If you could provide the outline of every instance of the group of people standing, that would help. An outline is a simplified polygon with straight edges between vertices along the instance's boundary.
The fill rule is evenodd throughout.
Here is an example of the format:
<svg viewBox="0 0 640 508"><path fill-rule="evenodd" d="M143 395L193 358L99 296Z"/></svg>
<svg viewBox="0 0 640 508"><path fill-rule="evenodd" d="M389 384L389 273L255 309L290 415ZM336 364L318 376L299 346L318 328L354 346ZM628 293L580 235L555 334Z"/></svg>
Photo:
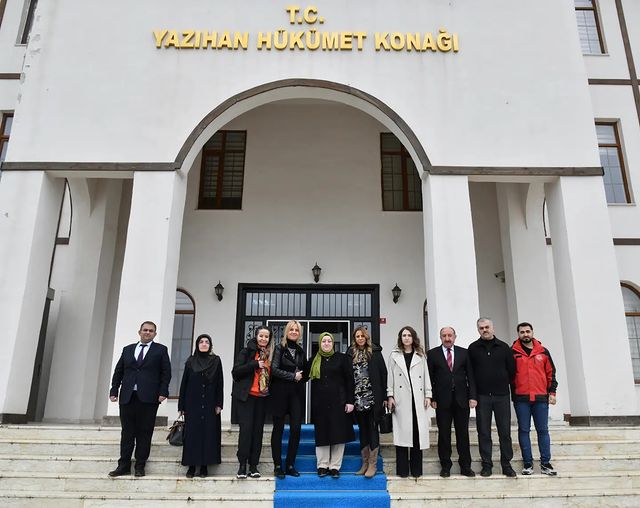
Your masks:
<svg viewBox="0 0 640 508"><path fill-rule="evenodd" d="M475 407L483 477L492 475L491 419L494 414L500 442L502 472L509 477L516 475L510 463L513 455L510 433L510 389L514 399L524 464L523 474L533 474L533 462L529 434L531 417L537 429L543 474L555 475L550 459L550 444L547 425L549 404L555 404L555 369L549 353L533 336L533 327L528 323L518 324L518 337L512 348L495 337L491 320L483 317L476 323L481 337L466 349L454 345L457 336L452 326L440 329L441 345L426 353L415 330L408 325L401 329L386 366L380 345L373 344L366 327L356 327L347 353L336 351L332 333L320 333L318 352L309 360L300 344L301 324L293 319L286 324L283 336L276 345L269 327L259 326L244 348L238 353L232 371L232 397L236 404L239 427L237 478L257 478L268 404L273 420L271 446L275 477L300 476L295 466L304 414L304 383L311 382L311 420L314 425L318 476L339 477L346 443L355 439L353 421L358 423L362 465L355 474L371 478L376 474L380 442L378 425L386 411L392 414L397 476L422 476L422 450L429 448L429 406L436 410L441 477L451 476L451 427L454 423L461 475L475 476L471 463L468 429L470 409ZM125 347L114 371L109 400L119 401L122 428L119 466L109 476L130 475L132 454L135 446L135 476L144 476L158 405L167 398L171 374L167 347L153 342L157 325L146 320L139 329L140 342ZM186 477L208 476L207 465L221 463L221 413L223 406L223 372L220 358L213 353L212 338L204 333L197 338L194 352L186 362L180 388L178 410L185 420L182 464L188 467ZM286 457L282 457L282 438L287 415L289 420L289 436Z"/></svg>
<svg viewBox="0 0 640 508"><path fill-rule="evenodd" d="M524 465L522 475L533 475L533 460L530 437L531 417L536 428L542 473L552 476L557 474L550 462L551 456L548 426L548 405L556 403L557 384L554 365L549 352L533 335L533 326L525 321L517 325L518 338L511 347L496 337L492 320L482 316L476 323L480 337L466 349L455 345L456 333L453 327L445 327L440 330L441 345L428 351L428 362L433 392L432 405L435 409L438 428L438 451L441 467L440 476L449 478L451 467L451 424L455 426L456 444L461 475L475 477L471 464L468 428L470 409L475 408L482 477L491 476L493 471L491 422L493 415L498 432L502 473L508 477L517 477L511 463L513 452L510 428L511 420L511 394L518 422L518 437Z"/></svg>

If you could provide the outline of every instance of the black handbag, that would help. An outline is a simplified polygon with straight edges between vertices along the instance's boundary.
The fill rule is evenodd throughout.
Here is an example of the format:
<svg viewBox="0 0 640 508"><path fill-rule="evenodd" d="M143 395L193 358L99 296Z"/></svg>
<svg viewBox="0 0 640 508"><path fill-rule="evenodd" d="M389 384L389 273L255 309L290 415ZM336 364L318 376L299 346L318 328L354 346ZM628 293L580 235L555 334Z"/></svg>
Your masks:
<svg viewBox="0 0 640 508"><path fill-rule="evenodd" d="M175 446L183 446L184 440L184 427L185 423L182 415L170 426L168 435L166 439L168 440L170 445Z"/></svg>
<svg viewBox="0 0 640 508"><path fill-rule="evenodd" d="M379 422L379 432L382 434L386 434L391 433L393 429L392 420L392 412L385 408L384 412Z"/></svg>

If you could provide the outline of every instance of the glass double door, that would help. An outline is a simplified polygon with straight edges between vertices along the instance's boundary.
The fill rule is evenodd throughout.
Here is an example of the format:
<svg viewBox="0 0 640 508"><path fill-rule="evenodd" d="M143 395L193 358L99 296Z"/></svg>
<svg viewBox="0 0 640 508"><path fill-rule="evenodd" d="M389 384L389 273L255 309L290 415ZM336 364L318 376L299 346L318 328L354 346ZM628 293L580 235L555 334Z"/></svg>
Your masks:
<svg viewBox="0 0 640 508"><path fill-rule="evenodd" d="M311 361L318 351L319 347L319 336L325 332L331 333L334 338L334 345L335 351L345 353L350 345L351 325L349 320L339 321L341 320L300 320L301 328L299 342L305 352L306 357ZM284 336L284 331L287 321L273 320L268 320L267 325L272 331L274 337L278 340ZM305 422L310 424L310 383L307 383L305 393Z"/></svg>

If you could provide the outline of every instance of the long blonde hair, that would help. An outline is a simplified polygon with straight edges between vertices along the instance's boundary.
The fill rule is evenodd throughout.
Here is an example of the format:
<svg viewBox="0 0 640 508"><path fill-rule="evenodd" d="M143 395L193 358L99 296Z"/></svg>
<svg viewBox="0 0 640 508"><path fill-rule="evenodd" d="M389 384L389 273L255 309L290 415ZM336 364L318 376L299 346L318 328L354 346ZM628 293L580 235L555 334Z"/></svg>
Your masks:
<svg viewBox="0 0 640 508"><path fill-rule="evenodd" d="M356 336L357 332L361 332L365 339L366 340L364 350L366 353L367 360L371 359L373 349L372 348L372 341L370 336L367 330L364 326L360 326L355 328L353 332L352 337L351 352L353 357L353 363L356 363L356 357L357 359L356 350L359 348L356 342Z"/></svg>
<svg viewBox="0 0 640 508"><path fill-rule="evenodd" d="M302 328L299 322L295 320L291 320L286 324L283 337L281 339L280 343L283 347L287 345L287 339L289 331L295 326L297 326L299 333L299 337L297 342L298 344L300 340L302 335Z"/></svg>

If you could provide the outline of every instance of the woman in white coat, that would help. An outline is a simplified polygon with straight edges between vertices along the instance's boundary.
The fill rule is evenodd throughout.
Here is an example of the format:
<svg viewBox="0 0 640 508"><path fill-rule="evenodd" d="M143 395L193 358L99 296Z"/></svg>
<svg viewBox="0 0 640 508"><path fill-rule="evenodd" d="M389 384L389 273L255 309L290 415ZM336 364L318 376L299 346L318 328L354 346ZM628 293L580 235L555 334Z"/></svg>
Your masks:
<svg viewBox="0 0 640 508"><path fill-rule="evenodd" d="M422 475L422 450L429 448L429 420L427 414L431 401L431 384L428 371L425 352L415 330L409 326L405 326L399 331L397 344L390 355L388 365L388 381L387 386L388 406L393 412L393 440L396 447L396 467L397 475L404 478L409 476L418 477Z"/></svg>

